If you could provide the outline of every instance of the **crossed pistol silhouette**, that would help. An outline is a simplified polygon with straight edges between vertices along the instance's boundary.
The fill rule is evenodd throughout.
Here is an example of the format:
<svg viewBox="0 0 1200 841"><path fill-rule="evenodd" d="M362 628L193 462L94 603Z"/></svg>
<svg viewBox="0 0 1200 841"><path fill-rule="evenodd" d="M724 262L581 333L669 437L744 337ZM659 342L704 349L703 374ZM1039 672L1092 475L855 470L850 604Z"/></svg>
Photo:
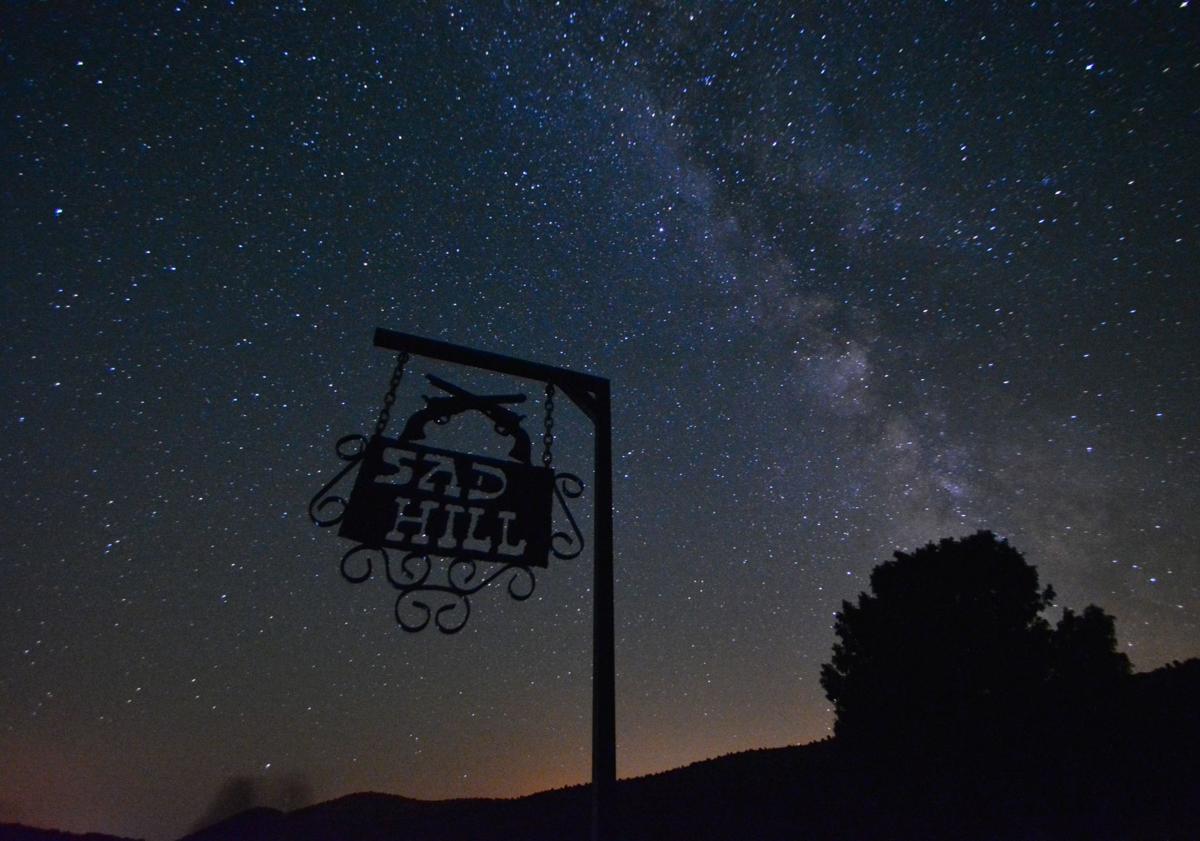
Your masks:
<svg viewBox="0 0 1200 841"><path fill-rule="evenodd" d="M514 437L514 445L508 455L527 464L531 463L531 446L528 434L519 424L525 417L505 408L505 404L523 403L527 397L523 394L495 395L477 395L432 374L427 374L426 379L451 396L423 396L427 406L415 412L408 420L401 435L401 440L410 441L425 439L425 427L431 421L443 426L453 416L469 411L478 411L492 421L494 430L501 435Z"/></svg>

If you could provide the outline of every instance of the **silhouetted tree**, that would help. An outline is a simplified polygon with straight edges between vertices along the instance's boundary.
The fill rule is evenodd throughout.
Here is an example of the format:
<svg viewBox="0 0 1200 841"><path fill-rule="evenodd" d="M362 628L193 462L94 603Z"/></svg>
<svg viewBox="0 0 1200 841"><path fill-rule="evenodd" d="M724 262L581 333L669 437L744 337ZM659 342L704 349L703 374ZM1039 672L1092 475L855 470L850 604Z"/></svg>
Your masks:
<svg viewBox="0 0 1200 841"><path fill-rule="evenodd" d="M1079 615L1066 608L1052 636L1050 679L1065 686L1085 691L1100 689L1130 675L1131 663L1126 655L1116 650L1117 643L1114 618L1095 605L1090 605Z"/></svg>
<svg viewBox="0 0 1200 841"><path fill-rule="evenodd" d="M978 739L1004 740L1029 733L1033 721L1044 713L1045 705L1081 704L1105 697L1105 690L1130 674L1129 658L1117 651L1114 619L1094 604L1079 614L1067 609L1053 631L1040 614L1055 598L1051 587L1040 589L1037 572L1014 547L986 530L959 539L948 538L909 553L899 552L871 572L871 594L861 593L856 604L844 602L835 624L836 641L831 662L822 667L821 682L836 711L836 734L850 741L862 739L875 743L924 744L939 738L978 747Z"/></svg>
<svg viewBox="0 0 1200 841"><path fill-rule="evenodd" d="M1174 792L1168 797L1156 796L1140 814L1172 813L1170 799L1197 791L1180 764L1195 758L1196 731L1188 681L1170 676L1138 681L1117 645L1114 618L1093 604L1078 614L1068 608L1054 628L1040 615L1054 600L1053 589L1040 587L1037 572L1016 549L987 531L959 539L944 539L911 552L900 552L871 571L870 590L837 614L833 659L822 667L821 682L837 713L835 733L883 814L911 818L911 827L890 829L893 837L1059 837L1071 821L1084 820L1073 832L1081 837L1127 837L1134 818L1114 807L1123 791ZM1155 759L1147 758L1145 744L1157 744ZM1115 833L1099 830L1111 824L1124 827Z"/></svg>
<svg viewBox="0 0 1200 841"><path fill-rule="evenodd" d="M844 602L835 624L836 641L831 662L822 667L821 682L836 711L836 734L848 740L897 741L925 740L937 733L962 735L963 730L998 733L1008 728L1006 719L1043 680L1049 660L1051 629L1039 614L1054 598L1052 588L1040 589L1036 569L1005 541L983 531L961 539L944 539L909 553L897 551L893 559L876 567L870 576L871 594L861 593L856 604Z"/></svg>

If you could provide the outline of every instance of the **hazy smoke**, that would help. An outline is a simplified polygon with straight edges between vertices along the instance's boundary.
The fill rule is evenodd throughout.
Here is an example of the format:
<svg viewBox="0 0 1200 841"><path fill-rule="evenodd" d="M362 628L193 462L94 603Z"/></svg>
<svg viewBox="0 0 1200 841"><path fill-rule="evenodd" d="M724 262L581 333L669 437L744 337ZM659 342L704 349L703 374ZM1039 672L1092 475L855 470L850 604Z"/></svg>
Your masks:
<svg viewBox="0 0 1200 841"><path fill-rule="evenodd" d="M231 777L223 783L199 820L193 825L192 832L201 829L253 808L267 807L290 811L301 808L313 802L313 789L303 772L291 772L266 779L243 776Z"/></svg>

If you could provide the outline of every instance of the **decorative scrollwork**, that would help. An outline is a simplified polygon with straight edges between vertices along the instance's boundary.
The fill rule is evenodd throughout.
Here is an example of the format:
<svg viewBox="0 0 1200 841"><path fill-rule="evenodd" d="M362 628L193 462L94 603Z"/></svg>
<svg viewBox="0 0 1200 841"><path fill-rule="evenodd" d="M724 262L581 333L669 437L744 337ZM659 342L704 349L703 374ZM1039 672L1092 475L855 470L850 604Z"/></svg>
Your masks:
<svg viewBox="0 0 1200 841"><path fill-rule="evenodd" d="M385 560L385 566L387 579L396 589L409 589L421 586L427 580L433 566L428 555L410 552L405 554L399 565L400 577L393 575L390 557ZM413 564L420 564L415 570Z"/></svg>
<svg viewBox="0 0 1200 841"><path fill-rule="evenodd" d="M533 594L536 584L533 573L528 567L517 565L503 565L480 578L477 561L467 559L455 559L446 566L444 583L429 583L429 577L434 565L428 556L409 552L400 563L395 575L387 560L387 579L399 592L395 605L396 621L404 631L414 633L423 630L432 623L444 634L456 634L465 627L471 612L470 597L507 573L512 573L507 584L508 593L514 600L524 601Z"/></svg>
<svg viewBox="0 0 1200 841"><path fill-rule="evenodd" d="M554 478L554 494L567 518L573 534L565 531L555 531L551 537L551 551L558 559L572 559L578 557L584 548L585 542L581 531L574 516L567 503L567 499L577 499L582 495L584 488L582 480L574 474L559 471Z"/></svg>
<svg viewBox="0 0 1200 841"><path fill-rule="evenodd" d="M420 632L430 625L431 618L442 633L453 634L462 630L470 616L470 602L467 596L455 594L443 588L429 588L425 590L405 590L397 596L395 607L395 615L397 622L404 631L411 633ZM445 603L433 610L422 595L431 592L444 593ZM461 618L454 622L454 613L461 610ZM406 612L410 614L415 610L416 619L406 617Z"/></svg>
<svg viewBox="0 0 1200 841"><path fill-rule="evenodd" d="M343 556L340 565L340 570L343 578L352 583L360 583L365 581L371 576L373 569L373 564L371 560L371 553L377 553L381 555L386 565L388 558L387 551L381 548L371 547L360 544L347 551ZM357 564L365 564L365 568L360 572L353 571Z"/></svg>
<svg viewBox="0 0 1200 841"><path fill-rule="evenodd" d="M367 444L367 438L359 433L341 437L335 444L335 450L339 458L347 463L337 474L324 485L310 501L308 508L308 513L311 521L320 527L328 527L341 523L347 504L347 499L332 492L335 486L363 460ZM330 507L334 508L333 513L324 513Z"/></svg>

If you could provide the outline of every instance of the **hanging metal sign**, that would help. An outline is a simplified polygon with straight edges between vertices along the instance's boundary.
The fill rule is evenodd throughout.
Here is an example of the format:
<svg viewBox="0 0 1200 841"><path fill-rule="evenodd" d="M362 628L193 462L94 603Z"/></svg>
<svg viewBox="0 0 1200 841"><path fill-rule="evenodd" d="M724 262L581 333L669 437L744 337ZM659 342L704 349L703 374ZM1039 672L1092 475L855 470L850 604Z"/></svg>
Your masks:
<svg viewBox="0 0 1200 841"><path fill-rule="evenodd" d="M319 527L339 526L340 533L356 543L342 558L341 573L349 582L365 582L380 562L388 582L398 591L394 615L404 631L419 631L433 624L445 634L462 630L470 615L470 597L495 580L507 581L507 592L516 600L528 599L534 588L533 567L545 566L549 558L574 559L583 551L583 537L566 501L581 497L584 485L576 475L552 470L554 396L558 388L588 418L594 431L593 613L592 660L592 840L605 841L613 837L616 768L612 483L612 422L610 381L600 377L380 328L375 335L376 346L397 352L397 361L372 438L348 434L335 445L344 466L309 502L309 516ZM409 354L544 383L542 468L531 465L529 438L508 405L525 401L524 395L478 396L431 376L429 380L445 394L425 399L426 407L413 414L398 438L385 437L388 422ZM497 434L513 438L510 461L433 447L424 440L427 422L446 423L452 415L471 410L487 416ZM554 531L552 521L561 513L571 529ZM341 496L340 485L354 482L349 501Z"/></svg>
<svg viewBox="0 0 1200 841"><path fill-rule="evenodd" d="M420 631L432 622L445 633L455 633L467 624L471 596L508 572L507 590L514 599L525 600L535 587L533 568L545 568L551 556L562 559L576 558L583 549L583 537L566 500L581 497L583 484L576 475L552 470L554 386L547 384L541 467L531 464L531 443L520 416L507 407L527 400L524 394L477 395L433 375L426 378L444 394L424 397L425 406L410 416L398 438L384 437L407 356L400 354L373 436L347 435L337 443L338 456L349 463L313 497L308 510L313 521L322 527L338 526L339 535L357 543L342 556L341 575L355 584L367 580L380 560L387 580L398 592L395 617L404 630ZM435 447L424 443L429 423L444 425L454 416L469 412L483 414L497 434L513 439L508 460ZM339 495L335 487L357 467L357 474L348 500ZM554 531L552 512L556 499L571 531ZM481 573L479 563L491 565Z"/></svg>
<svg viewBox="0 0 1200 841"><path fill-rule="evenodd" d="M421 553L546 568L550 549L553 473L547 468L440 449L376 436L370 441L338 533L372 548L389 547Z"/></svg>

